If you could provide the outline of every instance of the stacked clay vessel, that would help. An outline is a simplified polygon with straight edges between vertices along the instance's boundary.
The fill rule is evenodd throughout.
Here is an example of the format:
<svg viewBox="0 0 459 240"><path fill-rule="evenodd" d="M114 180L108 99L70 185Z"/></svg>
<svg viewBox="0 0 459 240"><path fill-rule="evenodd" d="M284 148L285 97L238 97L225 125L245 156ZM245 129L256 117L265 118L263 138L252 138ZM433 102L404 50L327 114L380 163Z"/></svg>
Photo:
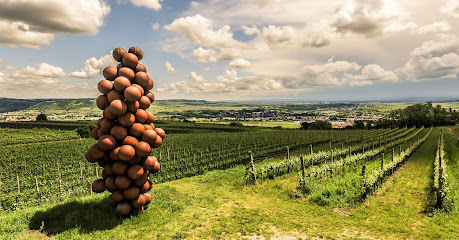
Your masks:
<svg viewBox="0 0 459 240"><path fill-rule="evenodd" d="M138 62L143 58L143 51L138 47L132 47L127 51L121 47L113 50L113 58L120 63L116 66L107 66L103 71L104 79L98 83L98 89L103 94L96 98L97 107L103 111L103 117L97 121L97 126L91 132L92 137L98 141L84 155L89 162L98 164L103 168L102 175L103 179L96 179L91 186L92 191L98 193L108 191L112 193L107 199L107 203L114 208L115 214L125 217L142 213L145 206L149 204L152 198L148 192L152 187L153 182L149 179L149 175L159 172L160 164L155 156L150 156L151 149L160 147L165 136L165 131L160 128L156 128L153 122L155 118L153 114L147 110L154 101L154 95L151 91L154 85L153 80L148 76L146 67Z"/></svg>

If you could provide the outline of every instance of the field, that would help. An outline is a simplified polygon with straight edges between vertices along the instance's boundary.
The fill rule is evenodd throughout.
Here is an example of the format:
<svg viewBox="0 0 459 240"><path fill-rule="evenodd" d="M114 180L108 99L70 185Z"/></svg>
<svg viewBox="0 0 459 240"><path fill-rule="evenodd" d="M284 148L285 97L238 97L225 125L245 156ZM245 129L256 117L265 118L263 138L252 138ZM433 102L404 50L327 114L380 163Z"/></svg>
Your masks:
<svg viewBox="0 0 459 240"><path fill-rule="evenodd" d="M163 167L162 172L151 179L156 183L151 191L154 199L144 213L137 217L123 219L115 216L104 201L110 193L92 194L88 185L101 174L101 169L86 162L82 154L95 140L75 138L75 132L70 130L34 129L3 129L0 163L0 200L2 204L0 215L0 239L42 239L47 238L70 239L109 239L123 236L128 239L196 239L270 238L291 239L326 238L337 239L357 238L422 239L454 239L459 237L459 212L455 206L459 199L456 189L459 172L457 162L459 158L459 127L394 129L317 131L256 129L243 127L219 132L185 133L170 134L161 148L151 153L159 158ZM445 194L443 207L438 208L435 181L450 187L442 189ZM442 144L443 167L448 178L439 178L437 170L440 139ZM246 151L253 151L254 161L252 165ZM304 160L305 175L302 174L300 155ZM366 173L362 176L362 165L366 165ZM25 138L32 133L36 138Z"/></svg>

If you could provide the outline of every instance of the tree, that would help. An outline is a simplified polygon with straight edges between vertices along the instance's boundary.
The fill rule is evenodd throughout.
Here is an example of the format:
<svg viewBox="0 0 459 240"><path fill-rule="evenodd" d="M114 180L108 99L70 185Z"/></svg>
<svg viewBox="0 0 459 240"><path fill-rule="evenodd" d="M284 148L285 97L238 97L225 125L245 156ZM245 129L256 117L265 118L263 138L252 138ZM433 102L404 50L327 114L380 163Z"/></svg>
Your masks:
<svg viewBox="0 0 459 240"><path fill-rule="evenodd" d="M324 121L318 120L317 121L309 123L307 122L303 122L301 125L301 129L306 130L328 130L332 129L332 125L328 121Z"/></svg>
<svg viewBox="0 0 459 240"><path fill-rule="evenodd" d="M90 138L91 136L91 131L97 126L94 124L86 124L79 126L76 130L76 131L82 139L83 138Z"/></svg>
<svg viewBox="0 0 459 240"><path fill-rule="evenodd" d="M364 122L360 120L355 120L357 121L354 121L353 127L357 129L363 129L365 128L365 124Z"/></svg>
<svg viewBox="0 0 459 240"><path fill-rule="evenodd" d="M47 116L46 115L42 113L43 114L39 114L36 118L36 121L46 121L47 120Z"/></svg>

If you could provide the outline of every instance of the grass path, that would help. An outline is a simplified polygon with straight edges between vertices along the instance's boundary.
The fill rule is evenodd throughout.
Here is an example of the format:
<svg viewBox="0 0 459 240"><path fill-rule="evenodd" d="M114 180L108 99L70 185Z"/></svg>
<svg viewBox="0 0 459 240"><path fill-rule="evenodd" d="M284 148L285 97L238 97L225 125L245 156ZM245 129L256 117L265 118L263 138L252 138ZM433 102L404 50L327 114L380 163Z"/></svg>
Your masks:
<svg viewBox="0 0 459 240"><path fill-rule="evenodd" d="M0 211L0 239L45 239L49 237L59 239L118 239L122 236L126 239L199 239L307 239L312 238L345 239L363 238L368 239L430 239L434 238L455 239L459 237L459 213L430 213L429 200L433 157L435 153L439 130L435 129L427 140L387 182L363 203L347 209L319 206L304 198L296 198L294 192L298 184L296 174L287 175L253 186L243 186L244 170L242 166L233 169L213 171L202 175L155 185L152 190L153 200L149 208L138 217L124 220L113 216L103 200L108 194L82 197L74 200L60 203L49 203L9 213ZM450 134L445 139L451 143L458 140Z"/></svg>

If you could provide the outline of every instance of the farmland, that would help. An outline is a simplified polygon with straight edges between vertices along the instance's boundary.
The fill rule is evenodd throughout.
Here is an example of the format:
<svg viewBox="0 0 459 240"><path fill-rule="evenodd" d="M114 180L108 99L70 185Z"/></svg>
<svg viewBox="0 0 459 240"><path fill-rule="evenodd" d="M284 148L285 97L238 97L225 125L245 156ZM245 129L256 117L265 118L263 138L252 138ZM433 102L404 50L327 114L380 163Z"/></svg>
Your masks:
<svg viewBox="0 0 459 240"><path fill-rule="evenodd" d="M184 133L170 134L160 149L153 150L152 155L158 156L163 168L160 174L150 178L156 183L152 189L153 201L145 213L138 217L124 220L112 214L105 202L108 193L94 195L88 185L101 174L101 168L87 163L83 155L95 140L75 138L75 132L68 130L34 129L2 129L9 140L1 147L1 193L0 238L45 238L52 235L59 238L108 239L123 233L127 238L151 237L160 239L181 238L243 238L256 236L306 238L316 237L333 238L410 238L423 239L459 236L458 227L459 214L455 206L444 210L436 207L436 191L433 184L439 140L443 131L443 165L448 177L449 189L446 202L458 202L455 188L458 175L458 129L453 127L437 129L425 128L314 131L235 128L239 131L223 131L219 133ZM22 137L30 132L37 136L32 140ZM251 164L247 151L253 152L254 164ZM304 162L305 175L301 175L301 156ZM51 141L43 131L53 136L62 136ZM252 178L251 166L257 178L255 183ZM362 175L362 165L366 165L366 174ZM24 140L29 144L17 144ZM367 182L362 186L364 176Z"/></svg>

